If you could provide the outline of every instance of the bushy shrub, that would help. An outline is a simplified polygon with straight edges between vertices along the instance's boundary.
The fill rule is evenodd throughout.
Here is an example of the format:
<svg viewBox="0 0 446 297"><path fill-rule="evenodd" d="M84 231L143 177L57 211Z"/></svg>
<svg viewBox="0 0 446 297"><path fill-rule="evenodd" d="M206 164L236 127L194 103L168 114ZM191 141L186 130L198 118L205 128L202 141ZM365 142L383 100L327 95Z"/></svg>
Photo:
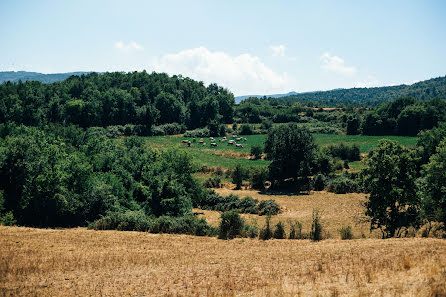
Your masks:
<svg viewBox="0 0 446 297"><path fill-rule="evenodd" d="M313 210L312 227L311 225L310 239L314 241L318 241L322 240L322 224L321 226L319 211L315 210Z"/></svg>
<svg viewBox="0 0 446 297"><path fill-rule="evenodd" d="M208 225L205 219L199 219L192 215L187 215L189 216L178 217L162 216L153 220L149 232L152 233L182 234L185 234L201 236L212 236L216 234L216 229Z"/></svg>
<svg viewBox="0 0 446 297"><path fill-rule="evenodd" d="M240 128L239 134L242 135L252 135L253 133L253 131L251 125L245 124L243 124Z"/></svg>
<svg viewBox="0 0 446 297"><path fill-rule="evenodd" d="M215 121L210 122L207 127L209 130L209 136L217 137L222 136L224 136L226 132L225 126Z"/></svg>
<svg viewBox="0 0 446 297"><path fill-rule="evenodd" d="M241 165L239 164L237 164L233 172L232 177L232 182L236 185L236 189L241 189L241 188L243 181L243 169Z"/></svg>
<svg viewBox="0 0 446 297"><path fill-rule="evenodd" d="M339 231L342 240L349 240L353 238L352 230L351 226L345 226L347 227L342 227Z"/></svg>
<svg viewBox="0 0 446 297"><path fill-rule="evenodd" d="M186 131L184 135L186 137L194 138L198 138L209 137L210 135L210 130L207 128L202 128L193 130L190 131Z"/></svg>
<svg viewBox="0 0 446 297"><path fill-rule="evenodd" d="M263 190L265 186L265 182L267 181L268 175L268 169L265 167L254 167L250 172L250 177L251 185L252 189Z"/></svg>
<svg viewBox="0 0 446 297"><path fill-rule="evenodd" d="M218 231L218 238L223 239L232 239L243 234L245 224L243 220L240 216L238 212L233 210L226 212L221 213L221 219Z"/></svg>
<svg viewBox="0 0 446 297"><path fill-rule="evenodd" d="M257 208L258 208L258 214L262 216L263 215L275 215L279 213L280 211L280 207L275 200L262 200L259 204Z"/></svg>
<svg viewBox="0 0 446 297"><path fill-rule="evenodd" d="M266 119L262 121L261 128L264 132L266 132L273 126L273 122L270 120Z"/></svg>
<svg viewBox="0 0 446 297"><path fill-rule="evenodd" d="M238 200L237 204L237 208L240 212L244 213L257 214L257 208L258 200L248 196Z"/></svg>
<svg viewBox="0 0 446 297"><path fill-rule="evenodd" d="M266 218L265 226L260 230L259 237L262 240L267 240L271 239L273 234L271 229L270 222L270 218L269 214Z"/></svg>
<svg viewBox="0 0 446 297"><path fill-rule="evenodd" d="M289 239L303 239L302 228L302 224L299 222L297 221L293 223L290 223L290 230Z"/></svg>
<svg viewBox="0 0 446 297"><path fill-rule="evenodd" d="M338 158L352 162L354 161L358 161L361 159L360 154L360 149L358 145L356 144L350 145L343 143L340 143L336 144L332 144L324 147L323 150L334 158Z"/></svg>
<svg viewBox="0 0 446 297"><path fill-rule="evenodd" d="M326 183L326 177L322 174L318 173L313 179L313 190L317 191L321 191L325 189Z"/></svg>
<svg viewBox="0 0 446 297"><path fill-rule="evenodd" d="M205 187L208 188L220 188L221 184L221 178L218 176L212 176L206 180L204 184Z"/></svg>
<svg viewBox="0 0 446 297"><path fill-rule="evenodd" d="M98 230L109 230L132 231L149 231L151 224L151 219L145 215L142 211L128 211L124 212L111 212L89 224L88 228Z"/></svg>
<svg viewBox="0 0 446 297"><path fill-rule="evenodd" d="M280 220L275 226L275 228L273 234L273 238L278 239L285 239L286 235L285 232L284 225Z"/></svg>
<svg viewBox="0 0 446 297"><path fill-rule="evenodd" d="M249 224L245 223L243 234L243 237L256 238L258 235L258 228L254 225Z"/></svg>
<svg viewBox="0 0 446 297"><path fill-rule="evenodd" d="M2 215L1 213L0 216L0 225L7 226L12 226L16 225L16 221L12 212L10 211Z"/></svg>
<svg viewBox="0 0 446 297"><path fill-rule="evenodd" d="M263 148L259 145L253 145L251 148L250 155L256 160L260 159L263 153Z"/></svg>
<svg viewBox="0 0 446 297"><path fill-rule="evenodd" d="M152 129L152 135L155 136L172 135L181 134L185 132L187 127L183 124L173 123L168 123L170 124L165 124L157 126L153 126Z"/></svg>
<svg viewBox="0 0 446 297"><path fill-rule="evenodd" d="M357 192L359 189L359 184L357 180L354 180L345 175L341 175L334 178L330 181L328 187L328 191L331 192L338 194L342 194L349 193Z"/></svg>

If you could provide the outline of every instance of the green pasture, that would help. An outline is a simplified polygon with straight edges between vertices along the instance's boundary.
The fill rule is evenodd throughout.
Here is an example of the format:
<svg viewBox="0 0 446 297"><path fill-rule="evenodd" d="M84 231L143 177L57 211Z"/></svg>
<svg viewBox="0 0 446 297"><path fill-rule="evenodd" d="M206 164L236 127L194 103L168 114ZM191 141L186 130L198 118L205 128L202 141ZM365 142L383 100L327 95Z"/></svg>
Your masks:
<svg viewBox="0 0 446 297"><path fill-rule="evenodd" d="M162 136L146 137L147 142L153 147L164 148L174 148L187 150L191 153L195 161L201 165L212 167L220 166L226 168L233 167L239 163L243 166L264 166L269 164L269 161L261 160L250 160L249 155L252 145L258 145L263 146L266 135L256 135L242 136L247 138L246 142L242 141L243 148L236 148L235 145L229 145L225 142L218 142L223 137L215 137L217 146L211 148L209 138L203 138L206 144L205 146L198 143L199 138L196 139L196 143L192 142L191 148L180 142L185 139L192 141L192 138L181 137L177 136ZM324 146L343 142L349 144L355 144L359 145L361 153L367 153L377 146L380 139L390 139L398 142L407 147L412 147L416 145L417 137L393 136L375 136L353 135L319 134L313 134L316 142L320 146ZM362 162L356 162L351 166L353 170L362 168ZM230 136L226 138L232 139Z"/></svg>

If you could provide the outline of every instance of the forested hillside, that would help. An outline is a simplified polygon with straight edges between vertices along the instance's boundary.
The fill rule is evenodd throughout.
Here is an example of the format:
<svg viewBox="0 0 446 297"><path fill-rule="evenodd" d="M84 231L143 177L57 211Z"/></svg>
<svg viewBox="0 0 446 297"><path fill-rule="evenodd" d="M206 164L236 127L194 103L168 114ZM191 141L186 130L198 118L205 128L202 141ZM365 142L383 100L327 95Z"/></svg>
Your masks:
<svg viewBox="0 0 446 297"><path fill-rule="evenodd" d="M123 73L119 72L102 74L94 73L78 76L72 76L64 81L46 84L36 81L30 81L14 83L7 82L0 85L0 123L13 122L30 126L44 125L49 123L74 124L82 127L122 125L132 124L132 129L137 129L139 135L150 134L151 125L158 125L176 123L191 129L208 125L232 122L233 113L234 95L227 90L212 83L207 88L203 83L179 76L170 77L164 73L150 73L144 72Z"/></svg>
<svg viewBox="0 0 446 297"><path fill-rule="evenodd" d="M19 71L6 71L4 72L0 72L0 83L8 81L12 82L25 81L39 81L43 83L50 83L64 80L73 75L77 75L79 76L83 74L87 74L89 72L79 72L59 73L47 74L35 72Z"/></svg>
<svg viewBox="0 0 446 297"><path fill-rule="evenodd" d="M403 85L384 87L364 88L339 89L327 91L303 93L277 98L264 98L264 100L269 100L277 104L291 104L296 102L307 103L312 102L329 106L343 105L368 106L373 106L402 97L412 97L418 100L429 100L437 97L446 98L446 76L423 81L410 85Z"/></svg>

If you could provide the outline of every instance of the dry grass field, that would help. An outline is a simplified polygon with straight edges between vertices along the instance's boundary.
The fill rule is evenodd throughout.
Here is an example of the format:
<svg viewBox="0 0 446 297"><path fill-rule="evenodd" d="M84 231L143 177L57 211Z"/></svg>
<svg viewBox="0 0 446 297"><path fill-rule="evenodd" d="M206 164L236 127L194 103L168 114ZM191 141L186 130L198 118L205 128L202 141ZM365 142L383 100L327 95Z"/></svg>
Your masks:
<svg viewBox="0 0 446 297"><path fill-rule="evenodd" d="M96 231L82 229L50 230L15 227L0 227L0 296L446 296L446 241L432 238L391 239L387 240L371 239L361 239L348 241L328 240L314 243L307 240L276 240L264 241L248 239L237 239L228 242L214 238L179 235L158 235L138 232Z"/></svg>

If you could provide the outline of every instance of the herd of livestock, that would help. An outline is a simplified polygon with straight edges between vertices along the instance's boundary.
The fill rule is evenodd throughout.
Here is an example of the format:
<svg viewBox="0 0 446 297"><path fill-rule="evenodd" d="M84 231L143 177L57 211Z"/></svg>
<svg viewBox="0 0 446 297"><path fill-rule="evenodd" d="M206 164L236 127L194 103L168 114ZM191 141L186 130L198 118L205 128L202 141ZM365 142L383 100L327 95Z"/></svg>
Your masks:
<svg viewBox="0 0 446 297"><path fill-rule="evenodd" d="M246 142L248 138L240 137L236 136L238 135L232 135L232 139L228 139L225 135L222 139L218 139L220 143L227 143L227 145L233 145L238 148L243 148L243 144L241 143L236 143L239 142ZM187 145L189 148L192 144L193 143L197 143L197 139L195 138L194 137L192 141L188 140L182 140L182 143ZM215 138L210 136L209 141L210 139L210 146L213 147L217 147L217 142ZM199 138L198 143L200 145L205 146L207 145L203 138Z"/></svg>

